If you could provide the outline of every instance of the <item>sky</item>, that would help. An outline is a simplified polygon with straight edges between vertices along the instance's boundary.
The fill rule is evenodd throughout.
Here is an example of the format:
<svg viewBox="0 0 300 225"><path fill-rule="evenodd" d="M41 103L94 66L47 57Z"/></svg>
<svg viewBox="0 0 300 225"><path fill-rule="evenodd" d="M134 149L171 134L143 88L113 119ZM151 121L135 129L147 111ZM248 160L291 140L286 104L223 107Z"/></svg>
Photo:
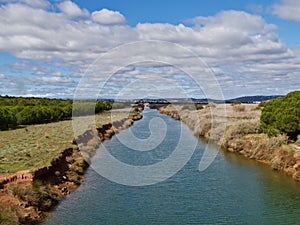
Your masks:
<svg viewBox="0 0 300 225"><path fill-rule="evenodd" d="M246 1L226 0L222 1L218 0L203 1L195 0L147 0L95 0L91 1L75 0L71 1L53 0L0 0L0 95L25 96L60 98L97 97L109 98L178 97L192 97L196 98L209 97L226 99L251 95L282 95L300 88L300 0L252 0Z"/></svg>

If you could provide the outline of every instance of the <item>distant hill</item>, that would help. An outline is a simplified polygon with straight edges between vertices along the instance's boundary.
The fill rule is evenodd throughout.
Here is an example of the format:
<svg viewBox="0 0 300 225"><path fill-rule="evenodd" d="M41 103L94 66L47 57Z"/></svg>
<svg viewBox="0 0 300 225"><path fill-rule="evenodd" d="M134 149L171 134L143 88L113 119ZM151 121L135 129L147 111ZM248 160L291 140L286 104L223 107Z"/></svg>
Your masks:
<svg viewBox="0 0 300 225"><path fill-rule="evenodd" d="M197 103L206 104L210 102L219 103L232 103L237 102L246 103L250 103L263 102L280 97L285 97L281 95L275 95L271 96L247 96L230 99L224 101L222 100L207 99L205 98L201 99L191 98L193 99L183 98L179 98L159 99L151 99L131 100L124 100L128 102L134 101L134 103L147 103L145 102L152 104L160 104L179 103L177 104L183 103L181 104L190 103Z"/></svg>
<svg viewBox="0 0 300 225"><path fill-rule="evenodd" d="M245 103L262 102L263 102L274 99L281 97L285 97L282 95L274 95L272 96L245 96L232 99L228 100L225 101L228 103L238 102Z"/></svg>

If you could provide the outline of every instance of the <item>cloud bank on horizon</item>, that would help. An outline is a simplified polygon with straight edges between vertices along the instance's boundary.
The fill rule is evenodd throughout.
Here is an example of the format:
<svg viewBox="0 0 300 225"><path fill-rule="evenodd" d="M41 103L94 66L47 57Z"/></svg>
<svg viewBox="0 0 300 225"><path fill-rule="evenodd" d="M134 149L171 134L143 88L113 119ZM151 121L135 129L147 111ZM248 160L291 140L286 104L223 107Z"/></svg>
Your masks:
<svg viewBox="0 0 300 225"><path fill-rule="evenodd" d="M213 15L188 18L180 24L164 23L140 23L130 26L122 12L115 10L103 8L98 10L90 11L71 1L23 0L0 0L0 95L46 96L47 97L72 98L76 87L85 70L94 60L118 46L138 41L157 40L175 43L193 51L199 57L213 70L226 98L248 95L265 94L263 95L284 94L290 91L300 89L300 46L289 46L280 39L278 26L267 22L262 15L255 14L240 10L223 10ZM131 65L126 68L120 68L108 93L118 92L118 83L143 77L150 78L160 74L185 82L181 71L169 65L162 66L160 62L149 65ZM269 7L270 13L284 20L300 23L300 3L296 0L284 0ZM120 58L116 57L110 62L117 66L124 56L120 54ZM194 97L202 97L200 92L198 95L191 85L190 92ZM149 49L145 48L144 52L145 58ZM189 89L189 81L185 84ZM179 56L174 55L174 60Z"/></svg>

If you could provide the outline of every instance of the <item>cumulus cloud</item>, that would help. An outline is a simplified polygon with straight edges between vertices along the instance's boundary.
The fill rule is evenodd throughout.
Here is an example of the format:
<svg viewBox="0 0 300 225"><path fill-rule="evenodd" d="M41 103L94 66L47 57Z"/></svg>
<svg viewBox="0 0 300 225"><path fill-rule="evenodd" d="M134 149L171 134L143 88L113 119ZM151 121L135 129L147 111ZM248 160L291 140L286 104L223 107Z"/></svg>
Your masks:
<svg viewBox="0 0 300 225"><path fill-rule="evenodd" d="M44 0L22 0L22 2L23 2L30 6L34 8L39 8L44 9L50 6L50 3L48 1Z"/></svg>
<svg viewBox="0 0 300 225"><path fill-rule="evenodd" d="M65 14L70 17L86 17L90 14L89 13L86 9L80 9L76 4L71 1L64 1L58 5L59 9Z"/></svg>
<svg viewBox="0 0 300 225"><path fill-rule="evenodd" d="M283 1L279 4L275 4L274 6L273 13L283 19L299 22L300 22L300 1L296 0L281 0Z"/></svg>
<svg viewBox="0 0 300 225"><path fill-rule="evenodd" d="M126 20L124 16L119 12L117 11L113 11L106 9L101 9L103 10L93 12L92 15L92 19L96 22L101 23L99 24L110 25L125 24Z"/></svg>
<svg viewBox="0 0 300 225"><path fill-rule="evenodd" d="M270 58L276 58L280 59L293 56L291 52L278 38L275 25L266 23L261 16L253 15L239 11L224 11L214 16L206 17L197 17L188 21L194 24L192 28L181 24L177 25L165 24L137 24L137 29L141 39L145 40L161 40L179 43L190 48L202 57L206 58L210 62L212 61L220 63L220 58L232 62L253 61L270 60Z"/></svg>
<svg viewBox="0 0 300 225"><path fill-rule="evenodd" d="M67 84L72 84L73 82L73 80L69 78L59 77L55 77L55 76L53 77L43 77L38 79L38 81L42 81L40 82L48 84L54 85L52 84L59 85L65 86Z"/></svg>
<svg viewBox="0 0 300 225"><path fill-rule="evenodd" d="M262 30L267 25L261 16L253 15L242 11L238 11L230 10L228 11L223 11L214 16L204 17L200 16L190 20L196 24L200 25L204 25L209 28L213 27L217 24L218 26L222 26L242 31L249 34L250 33L255 32L258 30Z"/></svg>
<svg viewBox="0 0 300 225"><path fill-rule="evenodd" d="M0 0L0 3L21 3L25 4L34 8L38 8L45 9L50 6L50 3L46 0Z"/></svg>
<svg viewBox="0 0 300 225"><path fill-rule="evenodd" d="M118 45L128 42L137 40L137 36L135 32L132 28L125 26L105 26L89 22L85 19L74 21L68 16L78 16L83 15L82 12L72 10L67 15L59 13L50 12L45 10L32 8L28 6L20 4L9 4L0 7L0 50L11 52L18 57L42 60L47 60L54 57L66 60L87 60L96 58L100 54ZM61 4L69 4L67 1Z"/></svg>
<svg viewBox="0 0 300 225"><path fill-rule="evenodd" d="M24 77L24 85L37 84L42 84L43 88L47 85L67 86L73 88L77 85L75 80L83 74L89 63L118 46L132 42L150 40L157 40L175 43L191 50L210 66L214 68L216 75L222 82L222 86L226 92L235 94L256 88L272 92L265 87L270 87L275 90L270 82L275 82L278 90L283 91L285 87L294 87L296 82L292 81L300 70L300 52L295 49L290 49L278 38L276 26L268 23L260 16L240 11L224 11L212 16L192 18L185 23L176 25L164 23L141 23L133 27L127 26L125 17L119 12L105 9L91 13L70 1L65 1L58 4L59 12L49 10L45 0L23 0L23 3L13 1L0 6L0 51L9 52L19 58L48 63L48 69L46 65L33 67L21 62L11 67L12 70L18 71L27 70L35 77ZM142 62L149 56L149 52L155 51L172 58L174 62L187 56L175 50L156 48L145 45L135 58L139 64L133 69L120 69L118 73L121 76L119 80L131 78L157 76L164 74L169 77L177 76L181 72L154 61ZM125 52L103 62L104 65L111 65L117 68L128 56L129 52ZM62 66L71 68L69 72L71 76L67 77L64 72L59 72ZM186 64L193 70L197 70L197 65L193 64L191 60L185 60ZM151 72L139 69L143 67L151 68ZM56 66L61 67L54 70L49 69ZM57 63L56 59L60 59L63 63ZM66 88L65 92L71 93L70 89ZM282 82L286 78L286 86Z"/></svg>

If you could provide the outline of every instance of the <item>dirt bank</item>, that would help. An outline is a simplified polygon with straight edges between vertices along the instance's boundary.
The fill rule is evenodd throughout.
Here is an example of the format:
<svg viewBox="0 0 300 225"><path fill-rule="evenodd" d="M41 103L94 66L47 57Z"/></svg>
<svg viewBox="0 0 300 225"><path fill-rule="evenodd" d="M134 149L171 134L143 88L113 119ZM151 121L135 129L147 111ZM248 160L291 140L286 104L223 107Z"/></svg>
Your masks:
<svg viewBox="0 0 300 225"><path fill-rule="evenodd" d="M5 174L0 176L0 224L37 224L46 217L49 211L58 204L60 199L64 196L70 194L70 192L78 187L82 181L85 172L89 165L88 163L90 159L95 153L97 148L102 141L110 139L114 134L131 126L135 121L143 117L139 114L135 114L121 120L106 124L94 130L89 130L72 141L74 147L63 150L57 158L53 159L50 166L37 169L33 171L21 171L11 174Z"/></svg>

